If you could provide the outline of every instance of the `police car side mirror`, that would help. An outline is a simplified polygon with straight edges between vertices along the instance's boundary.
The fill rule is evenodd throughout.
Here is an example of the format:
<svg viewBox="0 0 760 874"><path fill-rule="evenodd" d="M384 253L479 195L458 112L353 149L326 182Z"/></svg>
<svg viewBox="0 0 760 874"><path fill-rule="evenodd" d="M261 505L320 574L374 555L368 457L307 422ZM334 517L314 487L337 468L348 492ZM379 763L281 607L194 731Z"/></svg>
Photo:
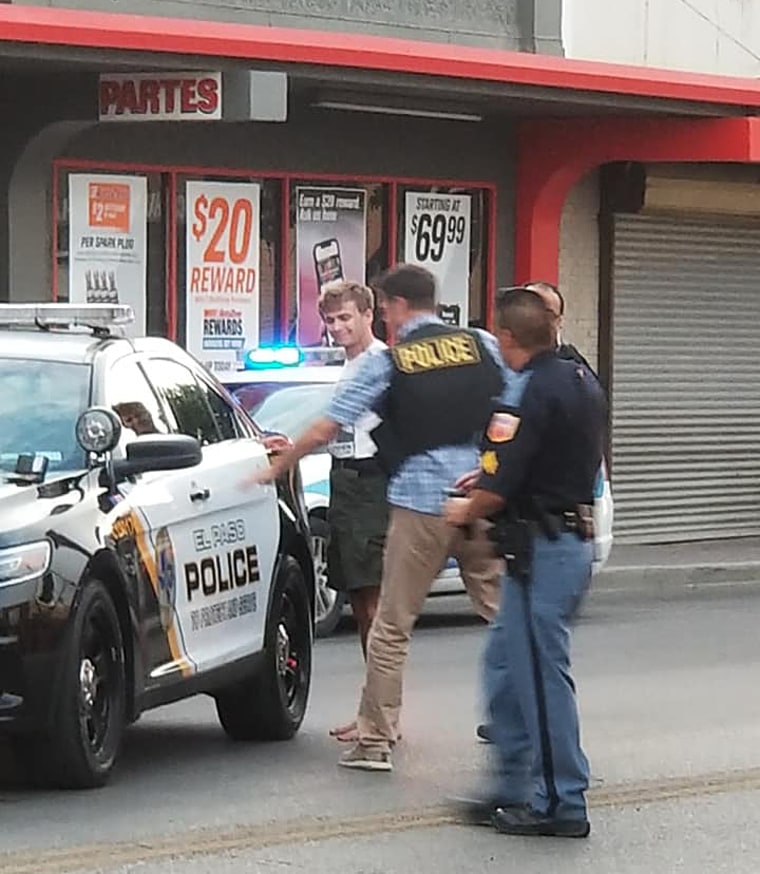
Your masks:
<svg viewBox="0 0 760 874"><path fill-rule="evenodd" d="M198 465L202 459L201 445L197 439L186 435L170 435L153 434L138 437L126 446L126 459L116 459L112 462L113 476L118 483L129 477L148 472L181 469Z"/></svg>

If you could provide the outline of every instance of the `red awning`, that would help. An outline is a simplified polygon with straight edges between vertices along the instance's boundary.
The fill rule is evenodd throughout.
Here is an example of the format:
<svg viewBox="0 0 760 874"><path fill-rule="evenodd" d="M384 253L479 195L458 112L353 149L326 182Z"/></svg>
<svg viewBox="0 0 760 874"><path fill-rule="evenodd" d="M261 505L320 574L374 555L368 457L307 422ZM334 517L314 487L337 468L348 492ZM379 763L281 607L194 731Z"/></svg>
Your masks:
<svg viewBox="0 0 760 874"><path fill-rule="evenodd" d="M586 172L606 163L621 161L683 163L760 163L760 117L745 118L695 119L661 118L656 119L598 118L527 122L520 123L518 134L518 161L516 205L515 279L520 282L542 277L550 281L558 281L562 208L572 187Z"/></svg>
<svg viewBox="0 0 760 874"><path fill-rule="evenodd" d="M527 86L731 106L757 107L760 103L760 83L753 79L667 71L658 69L569 60L550 56L363 35L180 19L51 8L5 5L0 6L0 50L3 44L30 44L229 58L265 63L288 63L401 73Z"/></svg>

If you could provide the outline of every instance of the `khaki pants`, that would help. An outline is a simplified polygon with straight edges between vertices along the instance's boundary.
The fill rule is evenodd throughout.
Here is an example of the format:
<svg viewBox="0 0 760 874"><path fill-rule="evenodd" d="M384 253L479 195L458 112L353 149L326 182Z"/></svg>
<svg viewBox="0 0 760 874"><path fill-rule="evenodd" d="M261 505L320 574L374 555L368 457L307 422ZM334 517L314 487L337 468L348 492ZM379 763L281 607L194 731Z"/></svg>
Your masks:
<svg viewBox="0 0 760 874"><path fill-rule="evenodd" d="M391 506L378 611L369 634L365 685L362 694L357 721L360 741L365 746L388 752L396 737L402 698L403 670L413 627L434 582L451 554L457 559L467 591L477 612L489 622L498 608L500 583L503 572L503 561L495 556L493 545L487 537L485 523L478 524L469 540L463 531L447 525L442 517Z"/></svg>

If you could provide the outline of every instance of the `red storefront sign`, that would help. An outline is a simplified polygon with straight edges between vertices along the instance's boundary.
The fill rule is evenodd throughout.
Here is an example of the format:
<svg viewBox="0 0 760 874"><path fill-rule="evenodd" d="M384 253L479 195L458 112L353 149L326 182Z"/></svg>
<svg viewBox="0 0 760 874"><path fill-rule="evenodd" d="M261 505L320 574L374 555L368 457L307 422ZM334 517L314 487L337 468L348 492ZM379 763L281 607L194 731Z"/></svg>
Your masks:
<svg viewBox="0 0 760 874"><path fill-rule="evenodd" d="M100 76L99 91L99 117L101 121L200 120L218 120L222 118L222 73L167 73L163 74L108 74Z"/></svg>

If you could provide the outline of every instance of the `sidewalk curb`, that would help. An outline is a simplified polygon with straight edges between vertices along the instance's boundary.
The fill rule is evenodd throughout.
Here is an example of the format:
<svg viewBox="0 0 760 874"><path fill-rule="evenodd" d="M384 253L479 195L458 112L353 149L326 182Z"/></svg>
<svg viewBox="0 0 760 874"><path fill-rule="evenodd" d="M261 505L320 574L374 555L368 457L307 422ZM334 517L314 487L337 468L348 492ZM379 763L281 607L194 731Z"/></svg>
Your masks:
<svg viewBox="0 0 760 874"><path fill-rule="evenodd" d="M590 595L638 594L659 595L663 596L697 590L715 590L723 588L760 589L760 560L705 564L672 564L608 567L598 573L593 579Z"/></svg>

